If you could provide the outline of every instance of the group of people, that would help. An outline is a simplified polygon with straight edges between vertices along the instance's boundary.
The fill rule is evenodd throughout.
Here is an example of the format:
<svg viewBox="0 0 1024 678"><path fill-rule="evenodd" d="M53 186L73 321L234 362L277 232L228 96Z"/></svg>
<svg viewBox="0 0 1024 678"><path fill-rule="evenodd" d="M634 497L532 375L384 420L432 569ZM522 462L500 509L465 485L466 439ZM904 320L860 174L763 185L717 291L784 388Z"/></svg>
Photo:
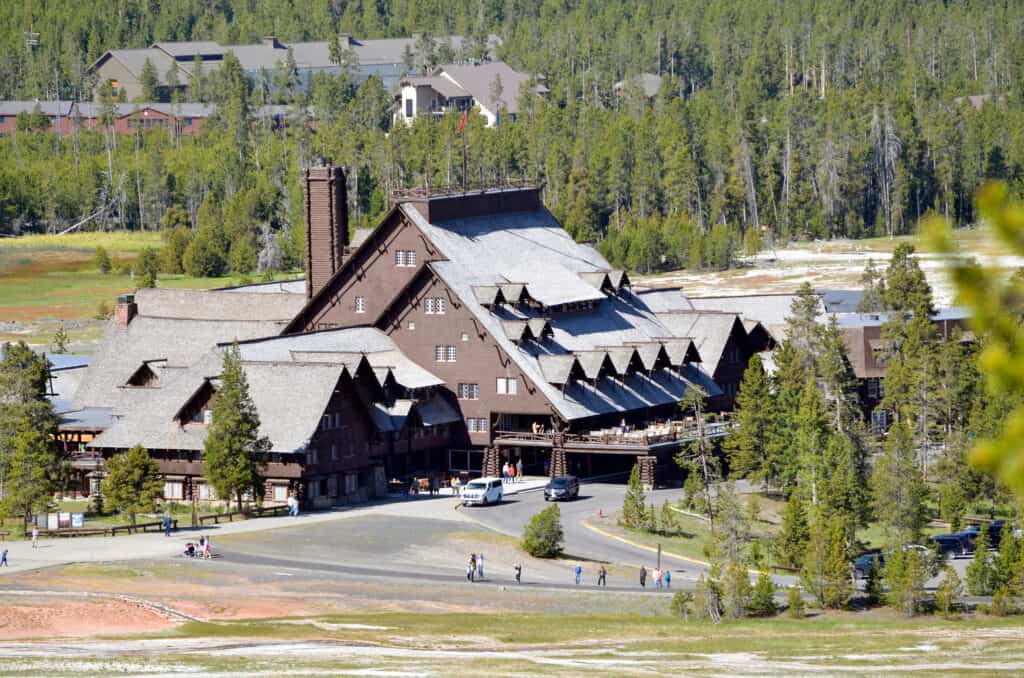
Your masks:
<svg viewBox="0 0 1024 678"><path fill-rule="evenodd" d="M502 478L504 483L510 483L521 482L523 477L523 468L522 459L520 458L514 465L511 461L505 462L502 466Z"/></svg>
<svg viewBox="0 0 1024 678"><path fill-rule="evenodd" d="M598 569L596 585L600 587L606 587L607 571L603 564ZM575 585L580 585L582 582L583 569L581 564L578 562L574 569L575 581Z"/></svg>
<svg viewBox="0 0 1024 678"><path fill-rule="evenodd" d="M671 571L667 569L663 570L657 566L651 573L651 577L655 588L661 588L663 587L667 589L671 587ZM648 576L648 571L642 565L640 572L640 584L645 589Z"/></svg>
<svg viewBox="0 0 1024 678"><path fill-rule="evenodd" d="M478 579L482 580L484 577L484 555L481 553L478 554L474 553L470 555L467 565L466 576L468 582L474 582Z"/></svg>
<svg viewBox="0 0 1024 678"><path fill-rule="evenodd" d="M209 559L212 558L212 544L210 539L204 535L200 537L199 542L195 543L190 541L186 543L184 553L185 557Z"/></svg>
<svg viewBox="0 0 1024 678"><path fill-rule="evenodd" d="M297 498L294 494L290 494L287 499L286 502L288 509L289 516L298 517L299 513L299 502Z"/></svg>

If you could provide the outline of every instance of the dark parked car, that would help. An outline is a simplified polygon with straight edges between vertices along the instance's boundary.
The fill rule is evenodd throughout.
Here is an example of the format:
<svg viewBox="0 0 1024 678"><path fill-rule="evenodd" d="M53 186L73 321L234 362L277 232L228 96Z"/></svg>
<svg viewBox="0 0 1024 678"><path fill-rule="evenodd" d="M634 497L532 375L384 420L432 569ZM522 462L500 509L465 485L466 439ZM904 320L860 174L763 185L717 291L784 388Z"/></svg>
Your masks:
<svg viewBox="0 0 1024 678"><path fill-rule="evenodd" d="M856 558L854 562L854 574L856 579L865 579L874 567L884 568L885 564L885 555L879 552L864 554Z"/></svg>
<svg viewBox="0 0 1024 678"><path fill-rule="evenodd" d="M546 501L553 500L560 500L575 499L579 494L579 480L574 476L563 476L551 479L544 489L544 496Z"/></svg>
<svg viewBox="0 0 1024 678"><path fill-rule="evenodd" d="M964 540L959 534L946 534L942 535L931 536L930 541L937 545L937 550L939 555L945 555L949 554L953 557L967 555L968 551Z"/></svg>

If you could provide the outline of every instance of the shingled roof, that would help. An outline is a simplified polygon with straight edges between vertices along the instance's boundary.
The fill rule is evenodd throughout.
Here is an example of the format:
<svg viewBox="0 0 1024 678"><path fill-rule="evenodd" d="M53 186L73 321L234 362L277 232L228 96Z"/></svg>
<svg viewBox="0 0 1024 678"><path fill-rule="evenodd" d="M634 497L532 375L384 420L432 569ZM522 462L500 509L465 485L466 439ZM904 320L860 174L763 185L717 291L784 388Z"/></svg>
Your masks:
<svg viewBox="0 0 1024 678"><path fill-rule="evenodd" d="M707 374L685 362L697 357L688 336L663 325L641 297L630 292L626 275L615 271L594 248L575 242L546 209L431 222L410 203L399 207L439 251L441 259L428 264L525 374L541 390L565 419L572 420L606 413L678 402L692 383L699 383L713 395L722 393ZM525 281L526 293L541 307L509 305L505 288L513 281ZM551 331L526 342L523 324L539 323L543 317ZM659 358L672 367L648 373ZM584 386L573 382L574 375L592 382ZM596 379L602 371L615 379ZM639 364L646 369L633 372L628 368ZM642 356L636 346L645 346ZM613 351L619 365L608 354Z"/></svg>

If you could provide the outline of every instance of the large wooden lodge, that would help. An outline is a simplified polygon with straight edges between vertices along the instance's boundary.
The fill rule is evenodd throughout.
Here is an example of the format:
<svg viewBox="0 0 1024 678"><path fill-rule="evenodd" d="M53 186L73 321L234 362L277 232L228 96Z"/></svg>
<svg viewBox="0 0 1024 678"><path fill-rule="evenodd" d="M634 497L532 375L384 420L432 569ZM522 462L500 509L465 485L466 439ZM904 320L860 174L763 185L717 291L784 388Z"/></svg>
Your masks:
<svg viewBox="0 0 1024 678"><path fill-rule="evenodd" d="M345 177L340 167L323 166L306 169L306 279L210 291L147 289L120 298L112 321L65 414L60 437L74 449L83 495L94 491L106 458L142 443L160 463L167 499L214 498L203 478L202 450L225 347L237 341L263 432L273 443L265 468L267 501L283 501L291 492L318 506L381 496L389 479L470 471L495 472L504 459L522 459L528 473L586 473L626 469L639 462L647 483L654 483L695 427L680 414L678 402L694 383L710 393L709 411L729 411L749 356L774 346L770 332L736 312L698 308L678 289L635 289L624 271L613 269L593 247L575 242L543 205L536 186L507 186L459 192L412 191L395 197L394 205L377 226L349 237ZM724 426L705 428L704 435L722 435Z"/></svg>

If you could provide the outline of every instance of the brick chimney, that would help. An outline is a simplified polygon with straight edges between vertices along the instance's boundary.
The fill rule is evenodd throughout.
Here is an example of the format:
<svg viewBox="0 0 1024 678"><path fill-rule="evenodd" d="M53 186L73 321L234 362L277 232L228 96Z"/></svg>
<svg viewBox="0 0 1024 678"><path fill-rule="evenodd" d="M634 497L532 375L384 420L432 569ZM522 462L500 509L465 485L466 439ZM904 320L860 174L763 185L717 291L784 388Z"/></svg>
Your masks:
<svg viewBox="0 0 1024 678"><path fill-rule="evenodd" d="M342 265L345 249L348 245L348 225L346 179L342 168L332 166L329 160L323 160L319 165L304 169L305 226L306 244L306 276L307 298L312 298L327 282Z"/></svg>
<svg viewBox="0 0 1024 678"><path fill-rule="evenodd" d="M113 319L115 325L123 327L127 327L137 313L138 308L133 294L118 295L114 312Z"/></svg>

